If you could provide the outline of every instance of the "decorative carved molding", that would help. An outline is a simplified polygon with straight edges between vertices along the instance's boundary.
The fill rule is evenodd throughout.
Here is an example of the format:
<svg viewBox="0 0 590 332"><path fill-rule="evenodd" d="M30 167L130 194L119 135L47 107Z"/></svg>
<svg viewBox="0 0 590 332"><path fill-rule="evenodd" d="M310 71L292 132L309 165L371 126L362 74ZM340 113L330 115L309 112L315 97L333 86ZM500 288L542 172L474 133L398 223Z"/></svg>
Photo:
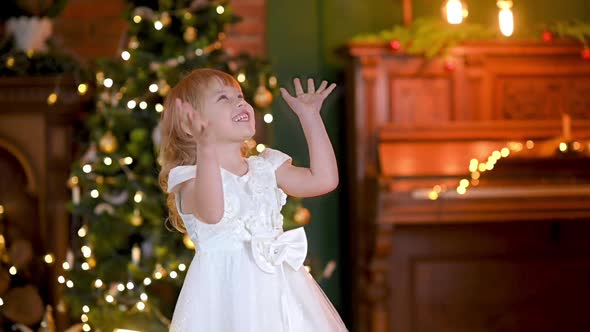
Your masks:
<svg viewBox="0 0 590 332"><path fill-rule="evenodd" d="M7 140L0 137L0 148L5 149L18 160L26 175L27 179L26 191L32 195L38 195L38 181L32 166L29 159L21 149L12 143Z"/></svg>
<svg viewBox="0 0 590 332"><path fill-rule="evenodd" d="M500 90L499 99L501 119L514 120L549 119L559 119L564 112L576 118L590 118L590 87L590 77L569 77L565 76L555 77L549 74L545 76L498 77L497 82Z"/></svg>

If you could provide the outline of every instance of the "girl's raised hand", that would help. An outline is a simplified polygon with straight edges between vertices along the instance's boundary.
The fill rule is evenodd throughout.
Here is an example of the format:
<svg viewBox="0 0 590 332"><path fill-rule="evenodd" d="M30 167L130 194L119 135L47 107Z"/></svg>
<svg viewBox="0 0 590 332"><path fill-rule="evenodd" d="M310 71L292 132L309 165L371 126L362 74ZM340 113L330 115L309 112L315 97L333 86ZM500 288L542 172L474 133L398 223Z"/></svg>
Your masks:
<svg viewBox="0 0 590 332"><path fill-rule="evenodd" d="M305 115L309 113L319 113L324 100L333 90L336 86L335 82L328 86L326 81L322 81L322 82L316 91L315 88L314 79L308 79L308 91L305 93L300 81L299 78L294 78L295 96L290 95L286 89L280 87L281 94L287 103L298 116Z"/></svg>
<svg viewBox="0 0 590 332"><path fill-rule="evenodd" d="M194 137L198 144L204 144L211 143L213 139L210 130L207 130L208 123L202 119L200 113L194 109L190 103L180 100L178 97L176 100L176 106L180 111L182 116L186 121L190 134Z"/></svg>

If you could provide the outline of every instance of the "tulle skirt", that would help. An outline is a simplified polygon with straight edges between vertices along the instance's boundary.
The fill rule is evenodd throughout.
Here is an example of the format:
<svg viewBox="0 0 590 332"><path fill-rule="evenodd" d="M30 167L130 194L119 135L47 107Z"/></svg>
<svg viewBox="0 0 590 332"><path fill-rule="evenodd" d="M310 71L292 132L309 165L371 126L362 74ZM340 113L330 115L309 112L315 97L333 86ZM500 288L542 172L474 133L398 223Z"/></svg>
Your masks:
<svg viewBox="0 0 590 332"><path fill-rule="evenodd" d="M286 264L278 272L273 274L262 271L255 263L247 242L234 248L208 252L197 252L188 271L175 308L170 331L175 332L331 332L347 331L338 313L322 290L305 268L300 268L297 272Z"/></svg>

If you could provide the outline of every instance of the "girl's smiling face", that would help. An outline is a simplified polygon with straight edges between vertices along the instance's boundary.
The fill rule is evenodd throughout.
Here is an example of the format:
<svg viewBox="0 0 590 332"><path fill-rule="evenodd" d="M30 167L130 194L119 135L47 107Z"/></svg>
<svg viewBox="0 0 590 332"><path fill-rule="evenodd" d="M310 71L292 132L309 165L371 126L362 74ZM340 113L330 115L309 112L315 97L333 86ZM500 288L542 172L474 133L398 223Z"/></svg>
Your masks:
<svg viewBox="0 0 590 332"><path fill-rule="evenodd" d="M227 85L217 79L212 79L207 89L204 93L202 113L203 119L208 122L209 129L213 130L216 140L221 143L237 142L241 142L252 137L255 133L255 126L254 111L251 105L247 103L238 84L232 85Z"/></svg>

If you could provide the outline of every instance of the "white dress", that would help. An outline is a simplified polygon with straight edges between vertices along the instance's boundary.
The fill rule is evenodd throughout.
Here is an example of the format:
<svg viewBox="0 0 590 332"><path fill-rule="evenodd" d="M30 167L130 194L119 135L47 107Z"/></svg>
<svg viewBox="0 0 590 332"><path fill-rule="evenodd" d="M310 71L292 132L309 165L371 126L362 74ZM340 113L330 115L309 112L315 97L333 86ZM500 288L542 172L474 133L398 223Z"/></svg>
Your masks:
<svg viewBox="0 0 590 332"><path fill-rule="evenodd" d="M224 197L224 215L218 224L207 224L200 221L191 214L182 214L180 195L176 195L178 209L187 229L188 234L197 247L196 253L188 271L174 311L170 332L320 332L347 331L338 313L317 283L302 265L307 253L307 240L303 228L282 232L283 218L280 211L286 200L286 194L276 185L275 170L290 158L280 151L267 148L261 155L247 158L249 169L245 176L238 176L221 168ZM178 184L195 177L196 166L177 166L170 171L168 185L170 191L174 191Z"/></svg>

